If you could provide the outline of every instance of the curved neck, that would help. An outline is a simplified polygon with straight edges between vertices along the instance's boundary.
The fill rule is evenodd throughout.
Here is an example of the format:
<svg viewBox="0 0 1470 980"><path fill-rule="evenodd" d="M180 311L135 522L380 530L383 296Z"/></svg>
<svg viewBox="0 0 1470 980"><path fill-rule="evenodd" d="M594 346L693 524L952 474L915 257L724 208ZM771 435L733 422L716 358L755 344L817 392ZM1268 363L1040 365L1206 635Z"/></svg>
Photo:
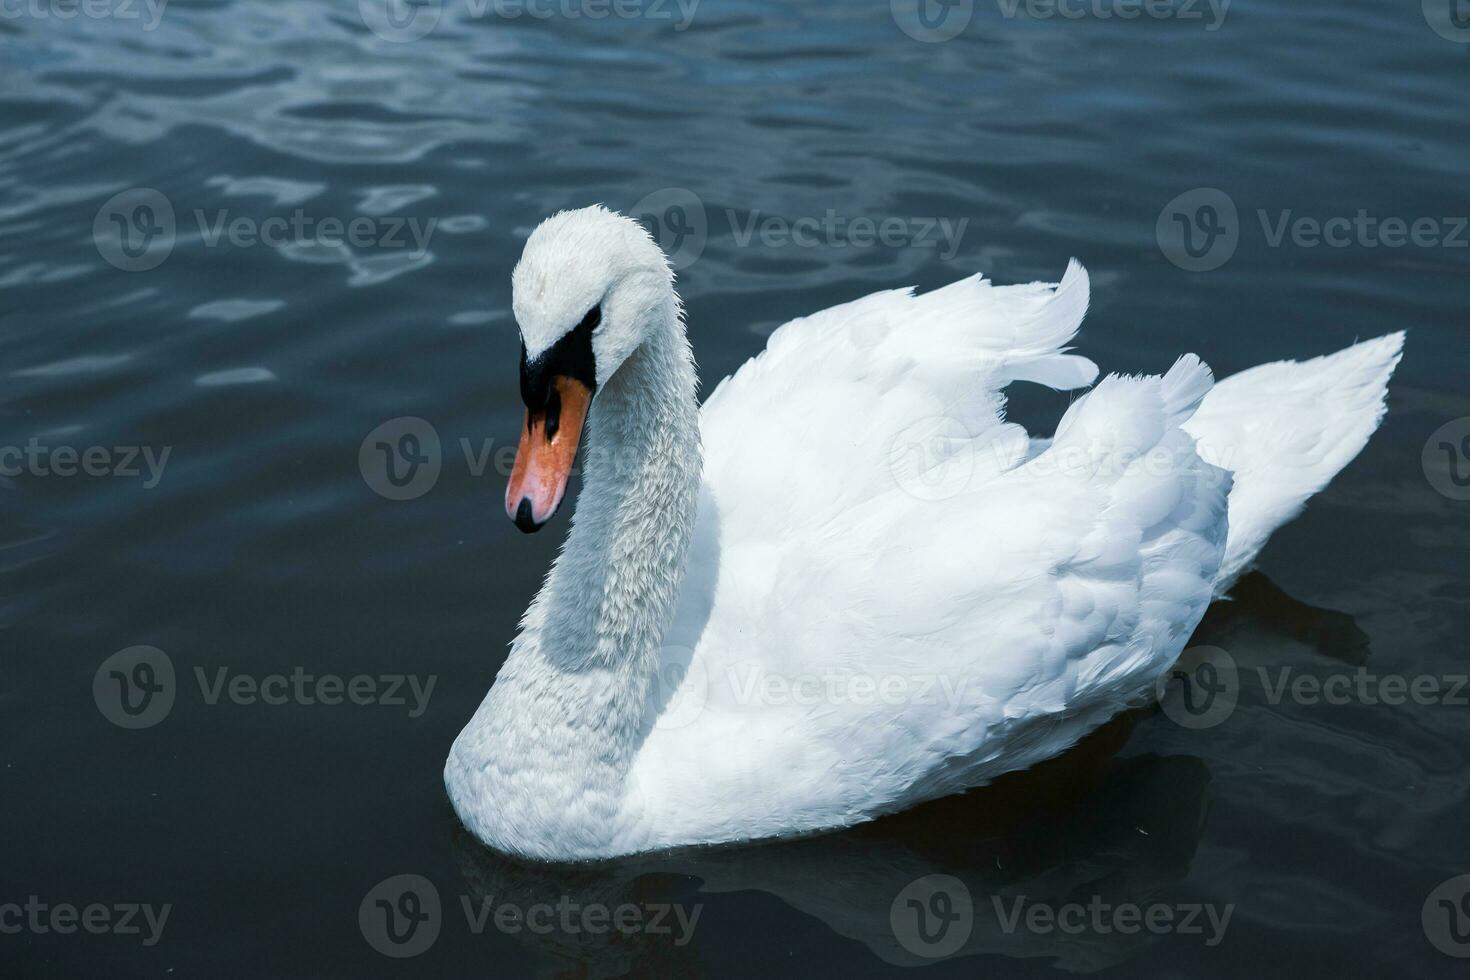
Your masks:
<svg viewBox="0 0 1470 980"><path fill-rule="evenodd" d="M643 344L598 391L588 423L583 487L567 543L530 608L500 674L470 725L460 734L446 767L446 785L461 817L481 839L513 852L541 857L605 853L625 801L626 778L648 728L650 694L664 634L671 622L684 578L702 471L694 365L671 292Z"/></svg>
<svg viewBox="0 0 1470 980"><path fill-rule="evenodd" d="M619 368L598 393L587 424L583 485L568 539L536 603L546 605L540 638L543 654L560 668L574 670L595 666L636 668L653 656L673 614L683 577L695 516L702 463L695 388L697 380L691 352L672 300L659 312L646 341Z"/></svg>

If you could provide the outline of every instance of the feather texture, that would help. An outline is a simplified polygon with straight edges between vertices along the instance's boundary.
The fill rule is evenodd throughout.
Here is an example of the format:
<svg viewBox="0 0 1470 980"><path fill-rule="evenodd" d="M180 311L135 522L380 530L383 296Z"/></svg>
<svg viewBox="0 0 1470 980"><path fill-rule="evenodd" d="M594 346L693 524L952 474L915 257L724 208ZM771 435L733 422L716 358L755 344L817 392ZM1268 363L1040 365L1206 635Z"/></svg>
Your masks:
<svg viewBox="0 0 1470 980"><path fill-rule="evenodd" d="M1068 350L1088 307L1088 275L1073 261L1060 283L997 287L975 276L923 295L885 291L786 324L696 412L692 364L663 258L607 264L619 272L607 283L595 249L647 244L602 211L557 216L581 251L535 236L516 274L544 345L596 295L614 312L596 341L601 390L590 418L588 473L568 543L532 606L497 682L454 746L444 773L451 801L468 827L491 846L538 858L595 858L681 845L729 842L842 827L976 785L1058 754L1120 710L1146 698L1179 655L1210 602L1258 553L1268 536L1357 454L1378 424L1402 334L1309 362L1266 365L1218 384L1200 358L1185 354L1164 376L1108 376L1070 406L1052 439L1034 439L1004 416L1006 386L1022 380L1068 391L1094 382L1097 366ZM579 297L560 306L546 291L560 281Z"/></svg>

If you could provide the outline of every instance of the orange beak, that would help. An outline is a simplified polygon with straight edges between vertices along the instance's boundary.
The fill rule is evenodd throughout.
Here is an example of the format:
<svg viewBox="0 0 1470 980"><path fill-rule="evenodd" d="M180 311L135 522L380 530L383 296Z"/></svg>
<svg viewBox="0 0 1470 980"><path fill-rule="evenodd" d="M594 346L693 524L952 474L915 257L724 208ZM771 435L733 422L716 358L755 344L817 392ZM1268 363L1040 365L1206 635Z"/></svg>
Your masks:
<svg viewBox="0 0 1470 980"><path fill-rule="evenodd" d="M558 376L553 378L547 404L540 410L528 409L505 499L506 513L521 531L534 534L555 514L563 499L593 392L585 383L571 378Z"/></svg>

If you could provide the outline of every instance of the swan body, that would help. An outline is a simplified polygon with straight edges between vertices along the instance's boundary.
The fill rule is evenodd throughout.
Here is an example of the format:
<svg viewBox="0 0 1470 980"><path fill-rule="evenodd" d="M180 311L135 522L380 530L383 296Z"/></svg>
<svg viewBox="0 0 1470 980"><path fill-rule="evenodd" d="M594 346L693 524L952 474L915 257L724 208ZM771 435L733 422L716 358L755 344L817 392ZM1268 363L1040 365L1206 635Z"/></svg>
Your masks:
<svg viewBox="0 0 1470 980"><path fill-rule="evenodd" d="M1071 405L1049 441L1004 420L1004 387L1019 380L1071 391L1094 383L1097 366L1067 349L1088 307L1088 276L1075 261L1059 283L996 287L977 275L924 295L889 290L791 322L698 408L694 365L665 257L638 224L599 207L553 215L531 235L513 281L529 421L507 509L527 531L544 524L566 488L551 472L577 443L556 415L587 389L584 483L566 544L527 613L494 686L453 746L445 770L446 791L465 826L493 848L540 860L593 859L683 845L731 842L839 828L975 786L1058 754L1116 713L1150 696L1212 601L1251 565L1267 538L1360 451L1379 424L1402 333L1310 362L1265 365L1219 383L1193 354L1159 377L1107 377Z"/></svg>

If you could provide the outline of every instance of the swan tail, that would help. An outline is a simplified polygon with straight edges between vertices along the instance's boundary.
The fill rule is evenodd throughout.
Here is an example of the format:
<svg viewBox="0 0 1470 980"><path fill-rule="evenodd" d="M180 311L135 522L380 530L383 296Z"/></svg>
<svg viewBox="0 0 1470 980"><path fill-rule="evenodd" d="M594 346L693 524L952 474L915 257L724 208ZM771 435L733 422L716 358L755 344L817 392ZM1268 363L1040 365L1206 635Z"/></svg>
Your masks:
<svg viewBox="0 0 1470 980"><path fill-rule="evenodd" d="M1119 661L1118 681L1125 689L1141 663L1168 649L1195 627L1209 604L1225 550L1231 474L1205 461L1184 426L1215 386L1211 370L1196 355L1182 356L1164 376L1109 376L1068 410L1051 445L1028 464L1080 482L1086 504L1079 504L1077 513L1091 515L1093 525L1070 554L1066 566L1092 582L1134 580L1139 584L1139 643L1133 653Z"/></svg>
<svg viewBox="0 0 1470 980"><path fill-rule="evenodd" d="M1183 427L1195 440L1202 459L1235 474L1228 505L1229 527L1225 559L1216 584L1216 595L1223 595L1254 562L1271 534L1300 514L1307 502L1360 453L1384 416L1388 383L1401 357L1405 334L1398 332L1311 360L1275 362L1250 369L1215 384Z"/></svg>
<svg viewBox="0 0 1470 980"><path fill-rule="evenodd" d="M1061 419L1051 450L1066 453L1078 463L1085 461L1097 466L1111 466L1111 472L1118 472L1153 449L1178 440L1165 438L1193 415L1214 386L1212 370L1194 354L1183 355L1165 375L1141 377L1109 375L1088 394L1073 404Z"/></svg>

